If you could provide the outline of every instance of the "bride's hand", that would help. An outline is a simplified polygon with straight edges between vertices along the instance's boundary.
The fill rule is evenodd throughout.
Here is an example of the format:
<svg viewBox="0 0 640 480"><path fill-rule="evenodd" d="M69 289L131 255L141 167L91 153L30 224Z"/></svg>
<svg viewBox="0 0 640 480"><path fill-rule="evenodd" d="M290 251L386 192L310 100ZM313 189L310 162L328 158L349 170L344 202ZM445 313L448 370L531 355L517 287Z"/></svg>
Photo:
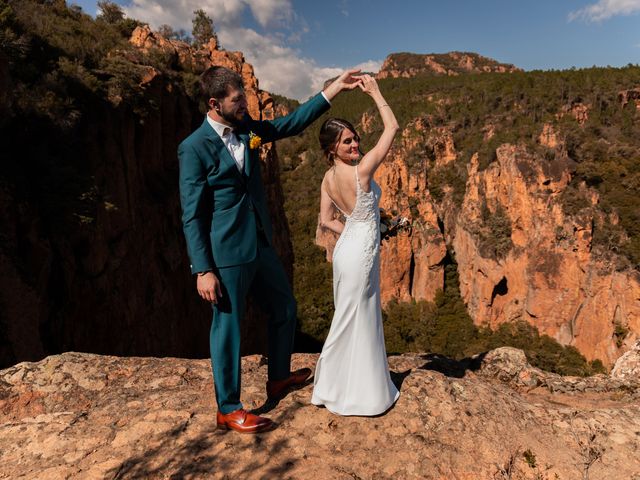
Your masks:
<svg viewBox="0 0 640 480"><path fill-rule="evenodd" d="M375 79L370 75L366 74L359 77L360 82L358 84L359 88L368 95L373 96L380 93L378 85Z"/></svg>

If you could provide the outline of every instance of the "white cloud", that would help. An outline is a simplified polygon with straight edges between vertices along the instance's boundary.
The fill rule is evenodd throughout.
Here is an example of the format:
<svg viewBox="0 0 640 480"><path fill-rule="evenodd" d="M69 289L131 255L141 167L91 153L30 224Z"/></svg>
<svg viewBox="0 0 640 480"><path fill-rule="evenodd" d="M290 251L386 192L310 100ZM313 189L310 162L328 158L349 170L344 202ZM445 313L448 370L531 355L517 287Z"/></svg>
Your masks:
<svg viewBox="0 0 640 480"><path fill-rule="evenodd" d="M341 4L340 4L339 8L343 16L348 17L349 17L349 12L348 1L346 0L342 0Z"/></svg>
<svg viewBox="0 0 640 480"><path fill-rule="evenodd" d="M340 74L344 68L319 66L314 60L301 56L299 51L290 46L309 30L305 21L297 16L290 0L132 0L131 4L123 8L127 16L147 22L154 28L167 23L176 29L191 31L191 20L194 10L202 8L212 19L221 44L227 50L242 51L247 61L253 65L256 75L260 82L260 88L292 98L303 100L316 93L323 87L325 81ZM280 31L276 28L271 28L272 34L264 35L241 25L243 12L248 8L261 27L276 26L284 28L285 32ZM366 71L377 72L382 62L370 60L356 67Z"/></svg>
<svg viewBox="0 0 640 480"><path fill-rule="evenodd" d="M246 58L254 67L256 75L260 82L260 88L300 100L304 100L321 89L326 79L333 77L342 72L343 68L321 67L314 60L301 57L297 51L284 45L280 39L261 35L251 29L243 28L221 30L219 37L222 44L243 52Z"/></svg>
<svg viewBox="0 0 640 480"><path fill-rule="evenodd" d="M383 61L375 60L369 60L354 66L353 68L359 68L362 72L373 73L377 73L380 69Z"/></svg>
<svg viewBox="0 0 640 480"><path fill-rule="evenodd" d="M191 22L194 10L203 9L212 19L216 30L222 29L226 26L237 26L241 20L241 15L246 8L250 9L253 15L260 25L264 27L277 24L282 24L295 18L291 0L147 0L131 0L130 5L124 6L123 9L127 16L148 22L152 27L156 28L163 24L168 24L177 29L191 30Z"/></svg>
<svg viewBox="0 0 640 480"><path fill-rule="evenodd" d="M260 24L263 27L271 25L289 25L295 18L295 14L291 4L290 0L253 0L248 2L248 3L253 15Z"/></svg>
<svg viewBox="0 0 640 480"><path fill-rule="evenodd" d="M347 68L358 68L367 72L377 72L380 68L382 61L371 60L352 67L327 67L318 65L314 60L300 56L298 51L290 47L284 46L280 39L261 35L251 29L241 28L225 30L218 35L222 44L232 46L233 49L242 51L247 59L254 67L256 75L260 82L260 88L300 100L305 100L322 89L325 81L338 75Z"/></svg>
<svg viewBox="0 0 640 480"><path fill-rule="evenodd" d="M623 15L629 15L640 12L640 0L599 0L598 2L578 10L570 13L568 17L569 21L580 20L588 22L598 22L609 19L614 16Z"/></svg>

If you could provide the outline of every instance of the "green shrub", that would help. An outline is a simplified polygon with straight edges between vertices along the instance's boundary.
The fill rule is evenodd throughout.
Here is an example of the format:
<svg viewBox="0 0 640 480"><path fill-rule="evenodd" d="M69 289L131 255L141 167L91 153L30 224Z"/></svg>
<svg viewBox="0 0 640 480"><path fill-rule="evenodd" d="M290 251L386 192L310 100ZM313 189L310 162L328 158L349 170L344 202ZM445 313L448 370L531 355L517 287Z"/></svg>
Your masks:
<svg viewBox="0 0 640 480"><path fill-rule="evenodd" d="M501 259L506 256L513 246L511 238L511 221L503 207L499 204L497 204L493 213L488 208L485 201L482 202L481 216L484 228L480 230L480 251L486 256L497 259Z"/></svg>
<svg viewBox="0 0 640 480"><path fill-rule="evenodd" d="M630 331L628 327L617 320L614 325L614 336L617 348L620 348Z"/></svg>

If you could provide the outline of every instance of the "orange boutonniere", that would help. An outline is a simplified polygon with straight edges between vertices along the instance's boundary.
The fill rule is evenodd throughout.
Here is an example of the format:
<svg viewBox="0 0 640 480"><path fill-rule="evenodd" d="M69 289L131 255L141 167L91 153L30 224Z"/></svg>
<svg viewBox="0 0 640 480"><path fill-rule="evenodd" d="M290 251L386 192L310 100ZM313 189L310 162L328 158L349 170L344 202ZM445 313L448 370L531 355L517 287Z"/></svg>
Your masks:
<svg viewBox="0 0 640 480"><path fill-rule="evenodd" d="M261 137L250 131L249 136L249 145L250 149L256 149L260 147L262 143L262 141Z"/></svg>

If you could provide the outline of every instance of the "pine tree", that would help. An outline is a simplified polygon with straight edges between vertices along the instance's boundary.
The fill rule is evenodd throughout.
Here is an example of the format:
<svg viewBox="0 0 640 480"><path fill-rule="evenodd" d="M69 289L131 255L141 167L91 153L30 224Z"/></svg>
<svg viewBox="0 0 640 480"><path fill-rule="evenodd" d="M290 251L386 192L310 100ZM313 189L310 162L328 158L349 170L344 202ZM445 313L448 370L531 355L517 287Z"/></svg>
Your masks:
<svg viewBox="0 0 640 480"><path fill-rule="evenodd" d="M213 21L202 8L194 11L194 17L192 21L193 29L192 28L193 45L198 48L209 42L212 37L215 41L218 45L218 39L214 29Z"/></svg>
<svg viewBox="0 0 640 480"><path fill-rule="evenodd" d="M189 42L191 41L187 33L184 29L175 30L174 28L167 24L162 24L158 29L158 33L164 37L168 39L184 41Z"/></svg>
<svg viewBox="0 0 640 480"><path fill-rule="evenodd" d="M117 24L123 21L125 16L123 11L121 7L117 4L111 1L107 0L101 0L97 2L100 13L96 18L110 24Z"/></svg>

